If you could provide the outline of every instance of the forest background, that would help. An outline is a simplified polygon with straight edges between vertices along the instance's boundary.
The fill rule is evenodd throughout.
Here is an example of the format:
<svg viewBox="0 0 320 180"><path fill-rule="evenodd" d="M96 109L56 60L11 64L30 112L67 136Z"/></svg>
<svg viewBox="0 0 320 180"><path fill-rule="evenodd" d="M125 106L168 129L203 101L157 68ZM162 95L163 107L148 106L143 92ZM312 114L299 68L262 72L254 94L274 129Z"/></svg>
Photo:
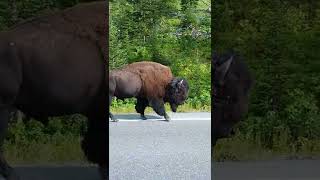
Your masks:
<svg viewBox="0 0 320 180"><path fill-rule="evenodd" d="M183 106L178 108L178 111L210 111L211 109L211 23L211 5L210 0L168 0L164 1L144 0L118 0L116 1L110 1L109 15L110 27L109 37L110 41L110 55L109 66L110 70L120 68L127 64L134 62L145 60L157 62L170 67L174 75L186 78L190 86L190 93L187 101ZM128 99L124 101L117 100L112 103L112 112L135 112L134 105L135 99Z"/></svg>

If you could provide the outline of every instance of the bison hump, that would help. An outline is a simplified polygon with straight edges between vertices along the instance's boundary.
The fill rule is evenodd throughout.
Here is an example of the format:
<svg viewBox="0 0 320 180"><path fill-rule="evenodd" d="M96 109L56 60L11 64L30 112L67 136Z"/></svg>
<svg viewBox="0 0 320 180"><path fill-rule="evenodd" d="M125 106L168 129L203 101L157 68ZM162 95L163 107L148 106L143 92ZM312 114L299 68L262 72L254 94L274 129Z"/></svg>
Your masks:
<svg viewBox="0 0 320 180"><path fill-rule="evenodd" d="M139 75L141 79L143 84L142 91L143 95L147 97L162 98L165 96L165 92L166 86L170 83L173 78L173 76L170 68L161 64L153 62L143 61L142 62L138 62L127 65L124 69L131 72L135 73Z"/></svg>

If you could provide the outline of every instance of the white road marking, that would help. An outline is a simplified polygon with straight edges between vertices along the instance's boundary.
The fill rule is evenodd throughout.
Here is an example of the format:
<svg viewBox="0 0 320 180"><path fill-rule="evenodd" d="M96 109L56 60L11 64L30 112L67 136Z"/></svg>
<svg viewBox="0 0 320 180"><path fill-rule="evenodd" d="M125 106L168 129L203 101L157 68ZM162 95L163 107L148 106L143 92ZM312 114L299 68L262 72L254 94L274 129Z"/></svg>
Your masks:
<svg viewBox="0 0 320 180"><path fill-rule="evenodd" d="M210 121L211 119L211 113L209 112L197 112L193 113L191 112L189 113L168 113L168 114L171 119L171 121ZM130 113L126 114L114 114L115 118L121 122L131 122L146 121L144 122L153 121L162 121L166 120L162 117L156 114L146 114L147 120L144 120L140 119L140 115L138 114L133 113ZM109 117L109 122L113 122L112 121Z"/></svg>
<svg viewBox="0 0 320 180"><path fill-rule="evenodd" d="M186 118L188 119L184 118L174 118L176 119L171 119L171 121L177 121L175 120L184 121L209 121L212 119L210 118ZM149 119L145 120L137 119L116 119L120 121L118 122L131 122L146 121L144 122L153 121L163 121L166 119ZM114 122L110 120L109 120L109 122Z"/></svg>

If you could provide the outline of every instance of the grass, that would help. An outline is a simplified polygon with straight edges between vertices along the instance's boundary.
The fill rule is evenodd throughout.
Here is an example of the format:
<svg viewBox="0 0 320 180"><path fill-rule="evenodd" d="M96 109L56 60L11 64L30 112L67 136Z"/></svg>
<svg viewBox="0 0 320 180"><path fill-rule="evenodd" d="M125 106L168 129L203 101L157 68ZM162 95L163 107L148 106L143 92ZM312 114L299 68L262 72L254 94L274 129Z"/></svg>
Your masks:
<svg viewBox="0 0 320 180"><path fill-rule="evenodd" d="M135 101L133 100L124 100L126 101L116 100L118 101L113 101L112 105L110 109L112 113L129 113L136 112L135 107ZM195 103L191 102L187 102L182 105L178 107L177 112L211 112L211 107L210 105L206 105L206 103L202 103L198 102ZM151 107L147 107L145 111L147 113L154 113L154 112ZM167 102L165 105L165 108L167 112L171 111L170 106Z"/></svg>
<svg viewBox="0 0 320 180"><path fill-rule="evenodd" d="M86 164L87 162L82 151L80 147L80 138L74 136L72 137L63 136L57 137L52 138L52 141L44 142L30 141L23 144L9 143L5 143L5 156L10 163L19 165L26 164L64 164L65 162L72 163L82 164Z"/></svg>
<svg viewBox="0 0 320 180"><path fill-rule="evenodd" d="M261 160L265 160L277 158L286 159L301 159L320 158L320 139L309 140L304 138L301 138L296 141L285 141L285 134L279 138L273 140L272 147L266 147L262 144L260 140L251 138L244 135L239 132L235 137L227 139L223 139L219 140L216 146L214 151L214 155L213 159L216 161L226 161Z"/></svg>
<svg viewBox="0 0 320 180"><path fill-rule="evenodd" d="M18 165L27 164L63 164L67 162L69 163L86 164L88 163L85 158L80 145L81 139L80 133L86 119L82 116L75 115L69 116L53 118L50 120L48 126L45 126L38 121L32 120L26 124L23 123L21 119L14 123L10 123L9 130L4 146L4 150L5 156L10 163Z"/></svg>

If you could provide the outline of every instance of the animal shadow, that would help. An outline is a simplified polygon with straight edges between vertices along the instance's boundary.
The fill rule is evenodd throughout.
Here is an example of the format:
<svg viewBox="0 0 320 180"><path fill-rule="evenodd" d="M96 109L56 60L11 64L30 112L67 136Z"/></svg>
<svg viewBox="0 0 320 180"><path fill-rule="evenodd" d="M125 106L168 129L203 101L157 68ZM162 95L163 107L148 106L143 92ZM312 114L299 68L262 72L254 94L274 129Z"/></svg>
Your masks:
<svg viewBox="0 0 320 180"><path fill-rule="evenodd" d="M164 118L160 116L154 115L145 115L147 119L145 120L141 119L140 114L118 114L113 116L115 117L115 118L121 121L122 120L126 120L126 121L130 120L134 121L138 120L145 121L151 120L164 121Z"/></svg>

